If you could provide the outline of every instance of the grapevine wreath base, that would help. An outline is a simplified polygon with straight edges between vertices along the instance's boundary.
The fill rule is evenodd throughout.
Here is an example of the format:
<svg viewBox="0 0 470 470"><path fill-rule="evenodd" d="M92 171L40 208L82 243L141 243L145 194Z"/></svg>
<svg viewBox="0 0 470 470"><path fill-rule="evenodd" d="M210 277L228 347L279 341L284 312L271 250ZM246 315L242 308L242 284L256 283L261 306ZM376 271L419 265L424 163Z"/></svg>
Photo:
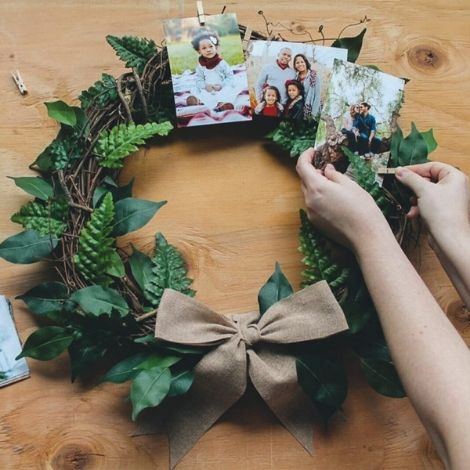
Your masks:
<svg viewBox="0 0 470 470"><path fill-rule="evenodd" d="M342 406L347 394L347 378L339 356L352 351L360 361L364 378L377 392L394 398L406 395L395 370L371 300L355 260L314 229L304 211L300 211L300 251L304 254L303 289L295 294L279 265L259 293L259 312L235 319L216 315L196 301L181 253L160 233L156 234L154 253L146 254L134 248L124 249L116 245L117 238L145 225L166 201L155 202L132 198L132 182L120 187L117 181L125 159L146 142L163 141L176 121L167 51L146 38L107 36L107 41L130 70L116 79L107 74L79 96L80 107L70 106L61 101L46 103L49 115L61 125L57 136L29 167L41 176L13 178L16 185L35 197L10 218L26 229L0 243L0 256L13 263L32 263L48 257L57 275L57 280L44 282L19 296L44 325L27 338L21 356L50 361L67 349L70 356L72 381L110 361L114 364L100 380L119 384L129 380L133 420L145 409L181 399L181 408L196 416L190 427L192 435L181 438L181 416L170 421L172 464L176 463L215 420L244 393L247 381L247 353L250 358L248 376L275 414L307 449L311 448L311 431L299 417L311 404L325 422ZM372 195L402 244L413 236L405 217L410 194L391 177L380 188L368 163L344 148L325 145L316 155L315 164L320 168L332 161L338 168L348 162L357 182ZM420 133L413 124L411 133L405 138L395 120L391 143L390 167L422 162L437 145L431 131ZM315 142L316 122L295 123L284 121L269 131L267 138L283 148L293 159ZM236 370L242 364L240 374L233 375L232 394L215 411L207 401L212 395L192 386L196 375L208 370ZM355 37L341 37L329 41L319 27L320 40L309 39L348 49L348 61L356 61L366 29ZM274 345L255 347L261 338L268 343L263 328L272 322L284 343L280 354ZM300 332L295 329L295 314L300 316L299 324L309 325L309 319L326 318L320 305L334 310L330 321L323 331L316 323ZM211 321L219 336L202 338L188 326L201 321ZM242 338L245 350L233 349L233 342L220 337L220 327ZM272 23L266 21L267 35L251 32L251 39L283 40L280 34L273 34ZM305 312L298 311L298 300L308 298L318 311L303 319ZM268 390L263 388L267 376L278 373L281 381ZM263 357L272 370L256 368L258 355ZM265 125L253 122L254 129L265 135ZM269 396L286 397L286 403L274 402ZM212 390L225 384L209 382ZM330 335L350 328L339 336ZM242 37L247 28L240 26Z"/></svg>

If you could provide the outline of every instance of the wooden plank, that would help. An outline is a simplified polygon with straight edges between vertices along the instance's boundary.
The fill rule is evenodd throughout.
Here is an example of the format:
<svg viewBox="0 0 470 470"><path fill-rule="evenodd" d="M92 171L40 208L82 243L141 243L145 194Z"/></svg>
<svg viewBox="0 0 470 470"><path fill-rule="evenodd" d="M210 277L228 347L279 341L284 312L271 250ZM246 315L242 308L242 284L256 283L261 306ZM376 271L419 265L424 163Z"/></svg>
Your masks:
<svg viewBox="0 0 470 470"><path fill-rule="evenodd" d="M169 202L148 226L122 240L149 249L155 232L160 231L186 255L200 300L222 313L247 311L256 308L256 294L278 260L294 286L299 284L301 265L297 249L298 209L303 203L293 165L280 159L240 127L178 131L167 145L144 150L132 157L122 175L122 182L136 175L136 196ZM124 70L105 40L105 36L131 34L162 40L161 19L196 14L195 2L136 0L62 2L46 0L38 4L23 0L0 4L0 53L2 112L0 123L0 175L31 175L27 167L55 135L57 128L47 115L43 102L59 99L71 103L105 71L116 76ZM407 131L412 120L423 130L432 126L440 146L433 156L470 172L470 141L465 136L470 118L469 7L462 0L354 1L354 9L340 1L269 2L264 0L255 5L250 2L232 2L227 11L236 12L241 23L261 31L265 24L256 11L263 10L270 20L292 26L300 25L313 32L323 23L327 36L334 36L343 26L367 15L371 19L359 63L377 65L384 71L410 78L400 124ZM179 465L181 469L355 468L438 468L442 467L408 400L393 400L378 395L363 383L356 363L351 359L349 366L350 389L343 417L336 417L327 432L315 426L315 455L311 458L275 419L252 390L209 431ZM68 469L167 468L168 450L164 435L131 437L136 428L130 419L127 385L69 384L67 357L48 363L29 360L33 378L0 391L0 467ZM424 239L411 255L421 274L451 319L469 341L462 304ZM30 288L46 274L44 265L16 266L0 260L0 291L12 298ZM17 232L19 227L8 219L28 198L8 179L1 185L0 239ZM24 340L38 325L18 300L14 302L18 328ZM8 72L19 69L29 94L20 96ZM204 1L206 14L221 12L224 3Z"/></svg>

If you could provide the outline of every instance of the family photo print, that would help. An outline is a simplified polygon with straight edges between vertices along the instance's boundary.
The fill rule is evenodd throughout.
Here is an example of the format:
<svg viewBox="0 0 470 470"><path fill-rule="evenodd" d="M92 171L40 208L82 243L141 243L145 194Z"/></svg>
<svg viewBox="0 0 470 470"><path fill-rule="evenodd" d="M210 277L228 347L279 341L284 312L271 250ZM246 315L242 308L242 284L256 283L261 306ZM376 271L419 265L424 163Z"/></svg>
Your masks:
<svg viewBox="0 0 470 470"><path fill-rule="evenodd" d="M235 14L210 15L204 25L200 25L198 18L178 18L165 21L164 28L171 71L178 127L186 127L234 122L251 120L247 75L237 18Z"/></svg>

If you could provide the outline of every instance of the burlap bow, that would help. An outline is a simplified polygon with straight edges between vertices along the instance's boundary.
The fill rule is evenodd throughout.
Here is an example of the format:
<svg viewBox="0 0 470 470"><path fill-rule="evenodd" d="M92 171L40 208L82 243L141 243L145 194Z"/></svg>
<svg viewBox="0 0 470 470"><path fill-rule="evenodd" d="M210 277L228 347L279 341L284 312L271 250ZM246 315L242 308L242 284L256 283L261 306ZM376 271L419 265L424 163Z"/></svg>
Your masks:
<svg viewBox="0 0 470 470"><path fill-rule="evenodd" d="M158 311L155 336L161 340L192 346L217 346L205 355L196 366L194 382L188 393L182 396L174 412L168 420L168 431L170 443L170 464L172 469L222 414L232 406L244 394L247 384L247 372L257 391L280 421L309 452L313 452L310 407L308 399L297 382L295 358L282 351L279 345L325 338L348 328L345 316L325 281L306 288L272 305L262 316L257 312L227 316L217 314L192 298L171 289L165 290Z"/></svg>

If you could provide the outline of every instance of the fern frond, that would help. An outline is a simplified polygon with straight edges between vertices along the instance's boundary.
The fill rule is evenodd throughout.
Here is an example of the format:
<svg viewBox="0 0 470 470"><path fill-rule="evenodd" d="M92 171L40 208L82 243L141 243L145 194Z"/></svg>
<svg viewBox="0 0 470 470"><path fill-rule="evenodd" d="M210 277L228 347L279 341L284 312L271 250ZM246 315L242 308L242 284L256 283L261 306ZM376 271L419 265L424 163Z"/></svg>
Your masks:
<svg viewBox="0 0 470 470"><path fill-rule="evenodd" d="M51 234L60 237L66 227L65 220L68 210L68 203L64 200L54 200L47 202L37 200L31 201L22 206L20 210L11 216L11 221L20 224L25 228L35 230L42 235L47 235Z"/></svg>
<svg viewBox="0 0 470 470"><path fill-rule="evenodd" d="M266 136L267 137L287 151L288 151L291 157L295 158L310 147L314 145L317 128L316 122L312 120L299 123L294 123L290 121L282 121L277 128Z"/></svg>
<svg viewBox="0 0 470 470"><path fill-rule="evenodd" d="M80 273L86 280L103 286L107 286L112 282L112 278L108 274L113 273L117 255L114 245L115 239L110 236L112 230L114 219L114 206L111 193L108 192L103 199L99 207L94 210L86 226L80 231L79 246L78 251L74 258L74 262Z"/></svg>
<svg viewBox="0 0 470 470"><path fill-rule="evenodd" d="M150 123L135 125L134 123L126 124L122 124L114 127L109 131L103 131L100 136L94 151L97 156L97 159L101 167L116 169L122 168L123 164L123 159L138 150L137 145L145 144L145 140L155 135L166 136L173 127L168 121L161 123Z"/></svg>
<svg viewBox="0 0 470 470"><path fill-rule="evenodd" d="M146 64L151 57L157 53L155 41L144 38L140 38L133 36L128 36L118 37L109 35L105 37L107 41L115 51L119 58L126 63L126 67L134 68L141 74Z"/></svg>
<svg viewBox="0 0 470 470"><path fill-rule="evenodd" d="M94 83L94 84L86 90L82 91L79 97L82 108L85 109L93 105L102 108L111 102L117 99L116 81L113 76L102 72L102 78Z"/></svg>
<svg viewBox="0 0 470 470"><path fill-rule="evenodd" d="M350 273L350 269L339 265L333 261L330 251L326 244L326 240L314 227L309 220L305 211L300 210L301 227L299 236L300 240L300 244L299 251L305 256L302 260L306 267L302 274L303 280L301 286L302 288L322 280L326 280L331 288L334 290L344 286L348 279Z"/></svg>
<svg viewBox="0 0 470 470"><path fill-rule="evenodd" d="M188 278L185 264L182 255L174 246L170 245L162 234L158 233L156 237L155 255L152 259L152 274L144 290L144 295L154 307L158 307L165 288L171 288L190 296L194 296L195 291L191 289L192 279Z"/></svg>

